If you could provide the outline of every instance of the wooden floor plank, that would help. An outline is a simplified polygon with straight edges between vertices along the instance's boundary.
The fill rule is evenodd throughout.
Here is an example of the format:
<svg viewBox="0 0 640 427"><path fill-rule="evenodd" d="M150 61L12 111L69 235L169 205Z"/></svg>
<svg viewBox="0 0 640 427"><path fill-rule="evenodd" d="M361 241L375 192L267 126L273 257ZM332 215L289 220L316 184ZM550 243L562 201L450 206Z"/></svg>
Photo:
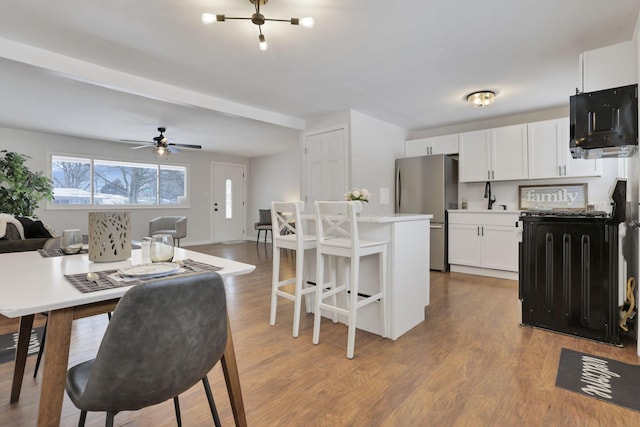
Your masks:
<svg viewBox="0 0 640 427"><path fill-rule="evenodd" d="M499 425L598 426L631 425L639 418L637 412L556 388L554 384L560 351L563 347L640 365L634 344L622 348L521 326L518 319L517 282L455 273L431 273L431 304L426 310L426 320L394 342L359 330L356 336L356 354L353 360L346 359L346 326L323 320L320 343L315 347L311 342L313 315L303 314L298 339L291 336L293 306L291 301L279 300L276 326L269 326L271 266L271 247L262 242L233 245L208 245L188 248L257 265L255 273L226 280L229 312L246 413L249 426L492 426ZM8 404L13 363L0 364L0 426L35 426L42 377L30 379L36 357L29 357L20 402ZM74 320L69 360L73 365L94 356L107 323L107 317L103 315ZM168 402L138 411L121 413L116 416L116 425L139 426L174 426L173 404ZM180 397L184 426L212 425L206 397L199 383ZM233 417L219 364L209 375L223 425L233 426ZM79 413L65 395L61 426L76 426ZM291 277L295 267L293 254L282 257L282 270ZM89 413L86 426L104 426L104 415ZM0 317L0 331L17 330L17 321Z"/></svg>

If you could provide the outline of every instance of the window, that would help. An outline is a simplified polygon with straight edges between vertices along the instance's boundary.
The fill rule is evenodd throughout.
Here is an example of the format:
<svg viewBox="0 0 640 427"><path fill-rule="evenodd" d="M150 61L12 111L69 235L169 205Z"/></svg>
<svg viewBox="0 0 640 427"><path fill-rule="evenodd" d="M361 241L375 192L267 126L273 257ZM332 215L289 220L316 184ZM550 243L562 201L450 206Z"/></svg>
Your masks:
<svg viewBox="0 0 640 427"><path fill-rule="evenodd" d="M233 194L232 183L231 179L226 179L225 184L225 219L233 219Z"/></svg>
<svg viewBox="0 0 640 427"><path fill-rule="evenodd" d="M54 196L53 205L131 205L140 206L171 205L182 205L187 201L186 180L187 167L164 165L57 156L51 156L51 175L54 186Z"/></svg>

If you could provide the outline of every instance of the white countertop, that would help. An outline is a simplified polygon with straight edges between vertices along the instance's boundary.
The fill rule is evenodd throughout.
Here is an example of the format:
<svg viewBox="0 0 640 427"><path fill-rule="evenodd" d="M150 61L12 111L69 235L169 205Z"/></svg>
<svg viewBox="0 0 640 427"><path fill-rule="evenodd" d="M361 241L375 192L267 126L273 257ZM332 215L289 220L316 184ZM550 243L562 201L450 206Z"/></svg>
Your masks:
<svg viewBox="0 0 640 427"><path fill-rule="evenodd" d="M486 209L451 209L447 211L450 213L474 213L474 214L478 213L501 214L520 214L521 211L517 210L512 210L494 209L490 210Z"/></svg>
<svg viewBox="0 0 640 427"><path fill-rule="evenodd" d="M363 214L359 215L357 221L364 223L390 223L397 222L416 221L431 220L434 216L430 214L397 214L377 215L373 215ZM315 215L311 214L303 214L302 218L306 220L315 220Z"/></svg>

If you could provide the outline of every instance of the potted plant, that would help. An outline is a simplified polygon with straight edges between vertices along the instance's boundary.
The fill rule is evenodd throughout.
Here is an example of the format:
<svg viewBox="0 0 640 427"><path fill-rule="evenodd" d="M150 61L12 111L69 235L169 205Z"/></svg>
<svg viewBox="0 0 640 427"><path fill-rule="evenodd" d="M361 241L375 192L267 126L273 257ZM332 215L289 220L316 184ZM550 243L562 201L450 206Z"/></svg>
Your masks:
<svg viewBox="0 0 640 427"><path fill-rule="evenodd" d="M0 212L11 214L15 216L22 216L33 217L39 202L53 199L53 186L52 181L40 172L33 172L24 164L30 157L19 153L11 152L4 150L0 150Z"/></svg>

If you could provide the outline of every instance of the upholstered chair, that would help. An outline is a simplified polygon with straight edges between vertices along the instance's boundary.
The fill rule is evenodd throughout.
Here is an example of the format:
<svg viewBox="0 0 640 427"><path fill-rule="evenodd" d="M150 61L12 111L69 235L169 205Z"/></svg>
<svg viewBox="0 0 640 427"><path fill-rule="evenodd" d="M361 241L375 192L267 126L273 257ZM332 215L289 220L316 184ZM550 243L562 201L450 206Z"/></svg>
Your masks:
<svg viewBox="0 0 640 427"><path fill-rule="evenodd" d="M81 411L80 425L84 425L87 411L103 411L107 413L107 426L113 425L113 418L118 412L136 410L173 399L178 423L181 424L178 396L198 382L203 381L215 425L220 425L206 375L223 355L227 339L227 315L224 283L219 274L212 272L204 272L157 279L135 286L125 293L118 303L107 328L95 359L84 362L70 368L67 374L66 391L72 401Z"/></svg>
<svg viewBox="0 0 640 427"><path fill-rule="evenodd" d="M149 224L149 236L153 236L155 234L171 234L176 242L176 246L180 246L179 243L181 238L185 238L187 234L187 217L181 216L163 216L151 220Z"/></svg>

